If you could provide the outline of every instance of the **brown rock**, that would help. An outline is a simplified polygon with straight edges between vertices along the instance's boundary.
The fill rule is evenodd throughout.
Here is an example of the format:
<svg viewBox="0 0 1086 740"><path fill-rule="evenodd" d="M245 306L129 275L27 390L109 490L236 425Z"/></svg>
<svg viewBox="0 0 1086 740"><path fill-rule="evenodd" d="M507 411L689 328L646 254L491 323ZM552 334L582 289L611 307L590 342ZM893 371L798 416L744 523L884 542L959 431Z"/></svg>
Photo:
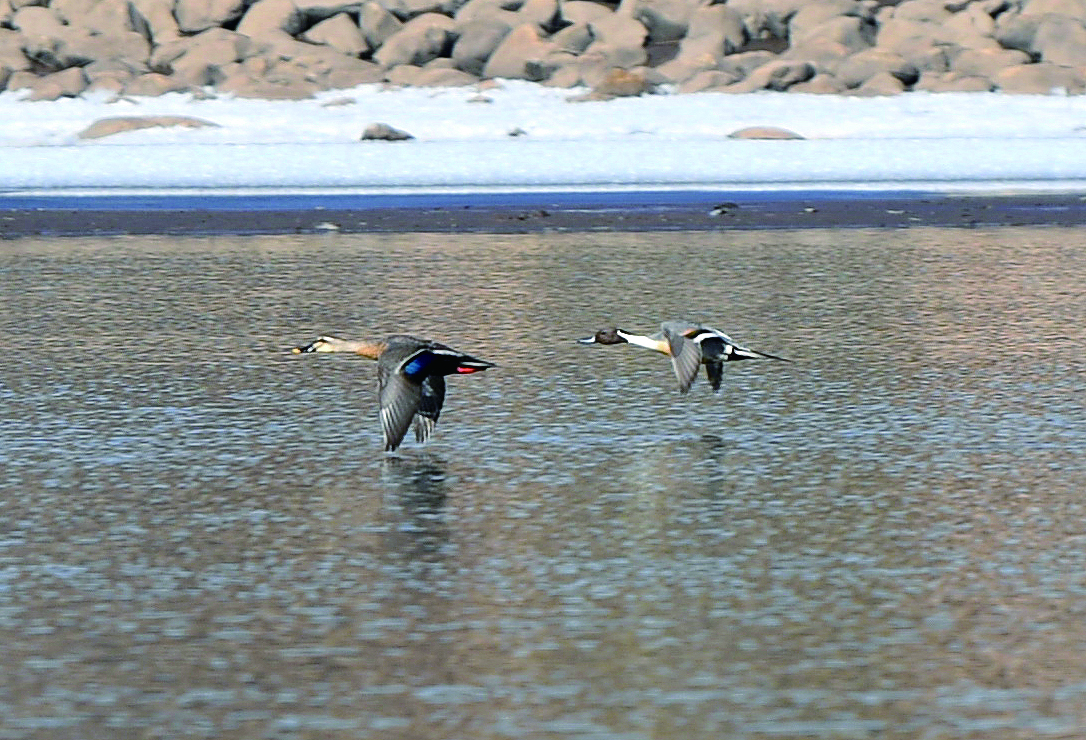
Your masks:
<svg viewBox="0 0 1086 740"><path fill-rule="evenodd" d="M727 138L738 139L767 140L802 140L806 138L787 129L770 126L753 126L737 130L729 134Z"/></svg>
<svg viewBox="0 0 1086 740"><path fill-rule="evenodd" d="M735 74L718 70L703 70L681 83L678 88L678 92L684 94L721 89L741 80Z"/></svg>
<svg viewBox="0 0 1086 740"><path fill-rule="evenodd" d="M972 76L992 78L1003 68L1029 63L1029 56L1023 52L1009 49L989 50L964 49L951 60L951 70L963 77Z"/></svg>
<svg viewBox="0 0 1086 740"><path fill-rule="evenodd" d="M30 101L41 101L54 100L64 97L75 97L85 90L87 85L87 80L81 68L74 67L40 77L30 87L32 93L24 99Z"/></svg>
<svg viewBox="0 0 1086 740"><path fill-rule="evenodd" d="M586 24L611 14L612 12L607 6L587 0L568 0L560 5L561 18L567 23L574 24Z"/></svg>
<svg viewBox="0 0 1086 740"><path fill-rule="evenodd" d="M297 6L293 0L258 0L246 10L237 27L237 32L255 39L261 39L282 34L293 36L301 32L305 26L305 15Z"/></svg>
<svg viewBox="0 0 1086 740"><path fill-rule="evenodd" d="M77 134L78 138L85 139L93 139L102 138L124 132L149 128L157 128L180 127L189 128L218 127L218 124L202 119L192 117L163 115L164 116L132 116L114 117L99 119Z"/></svg>
<svg viewBox="0 0 1086 740"><path fill-rule="evenodd" d="M1059 65L1071 67L1086 67L1086 15L1073 17L1050 14L1044 17L1037 26L1030 50L1044 61Z"/></svg>
<svg viewBox="0 0 1086 740"><path fill-rule="evenodd" d="M840 63L834 72L834 76L848 88L858 87L878 73L888 72L906 85L914 84L920 75L917 68L898 54L878 49L868 49L852 55Z"/></svg>
<svg viewBox="0 0 1086 740"><path fill-rule="evenodd" d="M134 77L125 86L124 95L155 97L166 93L183 91L190 88L183 82L159 73L151 72Z"/></svg>
<svg viewBox="0 0 1086 740"><path fill-rule="evenodd" d="M739 49L746 41L747 35L743 25L741 16L728 5L712 5L698 8L690 15L688 31L680 44L677 58L689 61L707 54L718 63L724 57Z"/></svg>
<svg viewBox="0 0 1086 740"><path fill-rule="evenodd" d="M129 8L131 15L133 28L154 44L161 44L180 36L180 30L173 12L174 4L172 0L129 0Z"/></svg>
<svg viewBox="0 0 1086 740"><path fill-rule="evenodd" d="M422 69L413 84L420 87L462 87L475 84L479 81L478 77L458 69L438 67L430 67Z"/></svg>
<svg viewBox="0 0 1086 740"><path fill-rule="evenodd" d="M557 48L579 54L587 49L591 45L593 38L587 23L575 23L564 28L551 36L551 41Z"/></svg>
<svg viewBox="0 0 1086 740"><path fill-rule="evenodd" d="M654 86L648 82L643 74L620 68L611 70L603 80L596 84L592 92L596 99L608 99L618 97L624 97L639 96L652 91Z"/></svg>

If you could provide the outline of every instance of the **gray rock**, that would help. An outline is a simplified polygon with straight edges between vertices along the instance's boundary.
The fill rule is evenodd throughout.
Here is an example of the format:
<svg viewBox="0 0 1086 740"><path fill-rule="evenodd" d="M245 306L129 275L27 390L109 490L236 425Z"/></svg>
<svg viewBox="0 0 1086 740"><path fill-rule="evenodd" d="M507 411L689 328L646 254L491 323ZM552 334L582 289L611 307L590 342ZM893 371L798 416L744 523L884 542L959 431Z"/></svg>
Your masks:
<svg viewBox="0 0 1086 740"><path fill-rule="evenodd" d="M739 14L748 35L752 38L788 38L788 25L793 15L810 3L810 0L729 0L726 6Z"/></svg>
<svg viewBox="0 0 1086 740"><path fill-rule="evenodd" d="M686 36L692 14L701 4L687 0L623 0L622 14L638 21L647 29L649 39L654 42L676 41ZM741 24L737 14L735 14L737 21Z"/></svg>
<svg viewBox="0 0 1086 740"><path fill-rule="evenodd" d="M203 119L185 116L160 115L162 116L126 116L105 118L97 120L76 135L81 139L97 139L130 131L151 128L171 128L175 127L192 128L216 127L220 125Z"/></svg>
<svg viewBox="0 0 1086 740"><path fill-rule="evenodd" d="M395 128L385 123L375 123L368 126L363 132L360 140L406 141L414 139L415 137L404 131Z"/></svg>

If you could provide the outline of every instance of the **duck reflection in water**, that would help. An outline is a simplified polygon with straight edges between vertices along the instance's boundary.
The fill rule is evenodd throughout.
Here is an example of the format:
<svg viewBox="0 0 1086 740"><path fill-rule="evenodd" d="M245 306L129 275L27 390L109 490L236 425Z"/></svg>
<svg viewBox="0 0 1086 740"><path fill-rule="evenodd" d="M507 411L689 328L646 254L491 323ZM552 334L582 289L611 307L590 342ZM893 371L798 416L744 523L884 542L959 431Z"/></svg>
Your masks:
<svg viewBox="0 0 1086 740"><path fill-rule="evenodd" d="M445 521L446 487L446 466L440 458L428 455L423 457L388 457L382 461L382 480L386 485L388 509L391 515L394 507L403 518L391 531L397 542L397 550L410 550L414 556L423 556L431 560L441 558L443 546L449 541L449 532ZM405 535L409 542L401 541Z"/></svg>

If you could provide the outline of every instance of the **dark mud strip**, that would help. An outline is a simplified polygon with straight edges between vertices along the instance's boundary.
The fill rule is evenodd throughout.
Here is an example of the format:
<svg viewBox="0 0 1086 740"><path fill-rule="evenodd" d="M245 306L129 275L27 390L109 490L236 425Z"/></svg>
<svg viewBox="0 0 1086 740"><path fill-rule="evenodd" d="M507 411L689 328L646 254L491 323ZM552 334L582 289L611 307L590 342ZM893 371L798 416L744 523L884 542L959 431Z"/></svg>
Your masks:
<svg viewBox="0 0 1086 740"><path fill-rule="evenodd" d="M978 227L1035 225L1078 226L1086 224L1086 194L953 195L912 192L691 192L642 192L360 196L356 195L194 196L107 196L62 198L0 197L0 238L39 236L130 235L149 234L194 235L362 232L510 233L544 231L636 231L835 228Z"/></svg>

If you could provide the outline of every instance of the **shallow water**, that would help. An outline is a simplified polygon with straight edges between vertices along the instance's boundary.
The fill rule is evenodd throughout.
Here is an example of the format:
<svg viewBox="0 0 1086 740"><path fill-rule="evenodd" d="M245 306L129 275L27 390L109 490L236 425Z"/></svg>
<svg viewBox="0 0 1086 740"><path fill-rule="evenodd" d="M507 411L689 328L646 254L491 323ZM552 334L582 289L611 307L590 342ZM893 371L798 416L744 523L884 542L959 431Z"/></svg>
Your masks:
<svg viewBox="0 0 1086 740"><path fill-rule="evenodd" d="M216 738L1025 738L1074 736L1086 726L1086 359L1086 231L1075 229L786 231L782 232L65 239L0 244L0 488L0 738L179 737ZM381 454L372 362L345 356L293 356L288 349L321 333L354 335L420 332L499 364L493 371L450 380L445 411L431 443ZM702 381L680 397L666 359L632 347L587 347L571 341L612 323L640 332L677 315L707 321L753 347L796 361L736 363L717 396Z"/></svg>

